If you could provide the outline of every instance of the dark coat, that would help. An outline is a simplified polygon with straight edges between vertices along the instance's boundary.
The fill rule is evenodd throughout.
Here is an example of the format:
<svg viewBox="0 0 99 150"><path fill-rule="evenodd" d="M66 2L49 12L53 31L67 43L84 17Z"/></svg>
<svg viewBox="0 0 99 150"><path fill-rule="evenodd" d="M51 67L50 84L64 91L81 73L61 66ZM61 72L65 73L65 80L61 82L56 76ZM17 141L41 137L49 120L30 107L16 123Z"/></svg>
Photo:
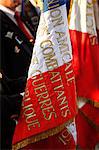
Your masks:
<svg viewBox="0 0 99 150"><path fill-rule="evenodd" d="M31 57L32 53L32 49L33 49L32 45L28 40L24 34L12 20L8 17L1 11L0 10L1 26L1 59L1 69L5 75L9 78L14 79L24 76L27 76L27 73L30 62Z"/></svg>
<svg viewBox="0 0 99 150"><path fill-rule="evenodd" d="M20 109L22 97L19 93L24 91L27 77L28 70L31 58L33 46L32 45L28 40L24 34L13 21L0 10L0 35L0 46L1 44L0 50L1 56L0 54L1 59L0 72L1 72L3 76L0 82L0 92L1 98L0 96L1 112L1 135L2 139L0 138L2 141L0 142L1 144L1 148L4 149L11 149L11 144L13 133L15 127L15 123L11 118L12 115L18 115L20 111Z"/></svg>

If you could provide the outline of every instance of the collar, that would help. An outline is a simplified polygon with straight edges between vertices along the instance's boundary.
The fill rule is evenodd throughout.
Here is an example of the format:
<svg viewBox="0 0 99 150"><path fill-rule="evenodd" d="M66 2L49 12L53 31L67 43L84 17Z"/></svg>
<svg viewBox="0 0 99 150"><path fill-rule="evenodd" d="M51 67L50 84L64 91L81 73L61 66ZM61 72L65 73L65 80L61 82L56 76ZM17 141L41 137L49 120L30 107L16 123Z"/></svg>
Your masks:
<svg viewBox="0 0 99 150"><path fill-rule="evenodd" d="M4 11L4 12L13 16L14 16L14 11L13 11L10 9L2 5L0 5L0 10Z"/></svg>
<svg viewBox="0 0 99 150"><path fill-rule="evenodd" d="M16 24L17 24L15 18L14 19L15 12L8 8L2 5L0 5L0 10L1 10L6 13L6 16L7 14L9 18Z"/></svg>

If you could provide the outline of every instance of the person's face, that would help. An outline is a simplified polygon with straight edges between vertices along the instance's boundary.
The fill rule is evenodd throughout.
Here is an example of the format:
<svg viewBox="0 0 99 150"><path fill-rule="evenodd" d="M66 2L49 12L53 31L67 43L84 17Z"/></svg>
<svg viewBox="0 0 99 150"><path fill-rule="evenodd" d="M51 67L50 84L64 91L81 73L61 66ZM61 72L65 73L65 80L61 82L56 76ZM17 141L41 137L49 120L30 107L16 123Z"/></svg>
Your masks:
<svg viewBox="0 0 99 150"><path fill-rule="evenodd" d="M6 0L10 2L9 3L10 8L14 10L17 6L21 4L21 0Z"/></svg>

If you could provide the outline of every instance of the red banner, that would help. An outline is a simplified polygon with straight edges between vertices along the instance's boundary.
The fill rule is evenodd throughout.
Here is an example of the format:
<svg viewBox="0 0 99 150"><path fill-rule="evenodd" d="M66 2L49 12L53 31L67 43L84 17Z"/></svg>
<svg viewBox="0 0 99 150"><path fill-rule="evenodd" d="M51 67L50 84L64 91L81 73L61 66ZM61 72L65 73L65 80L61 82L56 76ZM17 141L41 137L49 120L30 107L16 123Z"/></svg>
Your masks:
<svg viewBox="0 0 99 150"><path fill-rule="evenodd" d="M99 131L99 109L94 107L93 105L89 104L86 103L80 110L81 112L90 124Z"/></svg>
<svg viewBox="0 0 99 150"><path fill-rule="evenodd" d="M37 70L41 74L31 77L27 82L24 99L23 98L22 105L21 114L19 119L18 124L16 127L14 136L13 140L13 144L17 144L16 143L28 138L36 135L43 132L61 125L65 123L76 115L76 100L75 85L74 74L72 68L72 63L69 63L57 68L52 71L50 71L43 73ZM59 132L59 130L52 132L55 133ZM36 140L31 140L33 141L37 140L34 138ZM59 129L61 129L60 126ZM22 132L19 131L23 130L22 131Z"/></svg>
<svg viewBox="0 0 99 150"><path fill-rule="evenodd" d="M71 41L72 46L73 50L73 66L76 76L77 94L80 98L81 97L91 100L89 101L94 104L97 107L99 107L99 46L97 34L96 29L96 24L95 17L98 14L98 4L93 4L93 0L88 1L88 0L81 2L83 1L79 1L73 0L73 2L71 2L71 8L69 16L70 18L69 25ZM96 5L97 10L96 15L95 14L94 5Z"/></svg>
<svg viewBox="0 0 99 150"><path fill-rule="evenodd" d="M76 150L76 145L74 139L72 135L68 130L66 127L64 130L63 130L59 133L53 136L49 137L48 138L35 143L29 145L25 147L25 149L29 150L29 149L33 150L33 149L35 150L39 149L48 150L46 149L51 150L57 149L60 150ZM24 150L24 147L23 149Z"/></svg>
<svg viewBox="0 0 99 150"><path fill-rule="evenodd" d="M84 115L81 114L79 110L77 117L76 116L76 120L77 138L77 143L80 149L88 149L92 150L95 149L96 145L99 144L99 132L91 125L90 124L87 118L86 120L86 116L85 118Z"/></svg>
<svg viewBox="0 0 99 150"><path fill-rule="evenodd" d="M93 40L95 39L90 38L89 34L88 33L84 33L77 31L70 30L71 40L73 48L73 53L74 57L73 64L74 70L77 76L76 75L76 79L77 93L79 97L83 97L88 99L92 101L96 107L99 107L99 76L98 78L99 70L99 51L99 45L96 43L92 44L91 42L97 42ZM75 42L74 40L75 38ZM95 38L96 40L96 37Z"/></svg>

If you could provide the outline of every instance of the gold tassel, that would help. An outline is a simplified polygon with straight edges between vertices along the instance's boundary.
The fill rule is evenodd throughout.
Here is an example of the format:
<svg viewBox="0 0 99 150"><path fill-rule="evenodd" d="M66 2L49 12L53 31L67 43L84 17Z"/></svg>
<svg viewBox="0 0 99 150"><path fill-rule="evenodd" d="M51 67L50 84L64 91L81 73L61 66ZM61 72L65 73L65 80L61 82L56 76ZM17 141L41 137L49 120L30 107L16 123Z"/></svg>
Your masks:
<svg viewBox="0 0 99 150"><path fill-rule="evenodd" d="M70 3L70 7L68 17L68 24L70 24L71 14L72 10L73 0L71 0Z"/></svg>
<svg viewBox="0 0 99 150"><path fill-rule="evenodd" d="M40 134L36 135L34 135L26 139L22 140L22 141L17 143L12 146L12 150L18 150L27 146L30 144L34 143L38 141L43 140L49 137L50 136L52 136L59 133L60 132L64 129L66 125L70 124L73 120L75 118L72 118L72 119L65 123L64 124L52 129L46 131Z"/></svg>

